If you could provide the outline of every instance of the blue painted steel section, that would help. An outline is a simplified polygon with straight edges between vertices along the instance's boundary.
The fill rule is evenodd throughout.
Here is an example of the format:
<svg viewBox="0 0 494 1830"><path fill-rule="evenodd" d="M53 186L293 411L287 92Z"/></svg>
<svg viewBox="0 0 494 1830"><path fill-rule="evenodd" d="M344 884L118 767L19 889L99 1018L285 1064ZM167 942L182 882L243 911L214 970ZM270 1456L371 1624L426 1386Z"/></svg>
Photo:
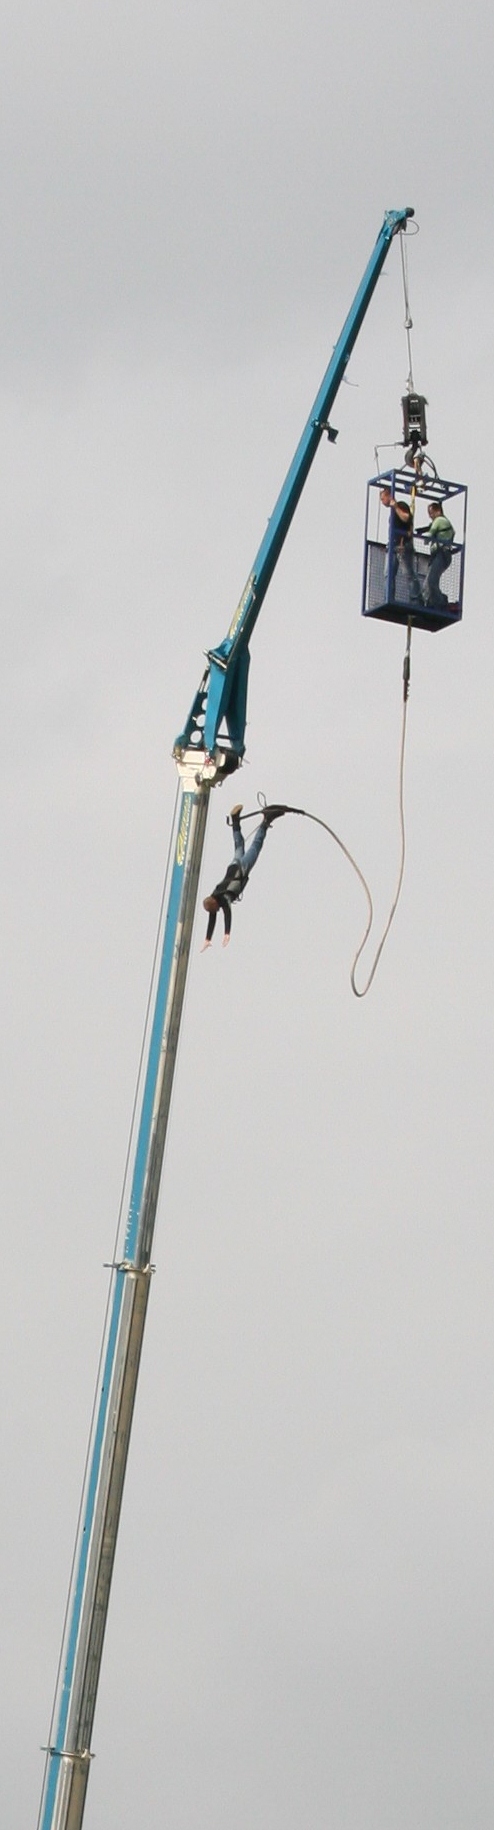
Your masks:
<svg viewBox="0 0 494 1830"><path fill-rule="evenodd" d="M322 435L327 426L328 418L393 237L414 212L409 208L387 213L372 254L315 400L313 407L259 549L250 575L225 639L209 652L210 676L208 689L200 688L200 698L205 701L204 744L208 754L214 754L222 722L226 723L229 741L238 755L244 754L245 706L241 723L237 704L234 725L230 717L235 676L240 655L248 643ZM196 697L188 722L175 747L179 750L187 747L195 733L198 701Z"/></svg>
<svg viewBox="0 0 494 1830"><path fill-rule="evenodd" d="M139 1223L148 1162L153 1114L160 1060L164 1020L176 938L177 924L183 881L186 850L180 843L180 833L188 828L193 798L192 793L184 793L182 800L178 828L178 836L170 891L149 1053L138 1138L125 1241L125 1257L132 1261L136 1250Z"/></svg>
<svg viewBox="0 0 494 1830"><path fill-rule="evenodd" d="M80 1545L79 1561L75 1581L65 1663L60 1700L55 1746L50 1752L50 1765L40 1830L51 1830L61 1759L65 1746L65 1740L83 1605L86 1577L112 1383L112 1378L125 1283L125 1272L117 1270L108 1334L101 1391L92 1451ZM177 925L187 852L186 842L181 843L181 835L188 833L193 794L183 793L178 824L178 834L166 921L137 1145L124 1250L126 1262L134 1262L148 1160L166 1007L175 946Z"/></svg>

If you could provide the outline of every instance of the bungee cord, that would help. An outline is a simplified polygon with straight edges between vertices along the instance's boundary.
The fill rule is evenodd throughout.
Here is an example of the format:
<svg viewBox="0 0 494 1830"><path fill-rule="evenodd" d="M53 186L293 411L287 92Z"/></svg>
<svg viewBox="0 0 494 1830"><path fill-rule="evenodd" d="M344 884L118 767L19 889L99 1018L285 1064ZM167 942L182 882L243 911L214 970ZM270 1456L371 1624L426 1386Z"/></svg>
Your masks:
<svg viewBox="0 0 494 1830"><path fill-rule="evenodd" d="M403 668L403 701L399 756L398 789L400 848L399 866L395 891L388 917L367 978L363 986L358 986L356 978L357 968L371 932L374 920L374 908L371 890L364 874L356 859L335 829L319 816L306 809L288 806L283 808L283 812L306 818L321 827L333 840L346 858L363 888L367 903L368 913L364 933L355 953L350 970L350 982L355 997L361 999L366 996L374 980L384 947L399 903L405 871L406 843L404 796L404 773L409 689L412 619L408 618L407 639ZM414 394L413 360L411 334L413 327L409 294L408 257L405 232L400 230L399 238L402 274L404 306L404 325L407 343L408 361L407 394ZM423 491L425 480L422 473L424 466L436 477L435 466L425 453L421 453L419 473L416 466L411 492L411 511L413 520L418 487ZM257 797L258 809L242 814L242 822L258 817L258 812L267 808L266 797L261 791ZM380 470L379 447L375 446L376 468ZM403 441L395 441L385 449L395 449ZM414 225L416 233L419 225Z"/></svg>
<svg viewBox="0 0 494 1830"><path fill-rule="evenodd" d="M411 620L409 620L407 632L407 642L403 667L403 702L399 762L399 813L401 846L398 876L395 893L391 908L366 984L361 989L357 986L355 976L357 965L366 944L372 923L372 914L361 942L353 960L350 976L352 988L356 997L361 998L366 995L373 981L396 911L400 897L404 876L406 852L406 841L404 799L404 767L408 702L410 682Z"/></svg>
<svg viewBox="0 0 494 1830"><path fill-rule="evenodd" d="M400 851L399 868L395 892L388 918L376 951L368 977L364 985L359 987L356 981L356 970L370 934L374 919L374 909L371 891L366 878L356 859L335 829L318 815L298 807L286 806L283 811L308 819L322 828L332 838L348 861L362 885L368 906L368 916L364 932L353 959L350 970L350 983L355 996L360 999L366 996L373 982L382 953L399 903L405 870L406 840L404 798L404 772L408 702L410 686L410 666L412 622L409 618L407 629L407 640L403 666L403 704L399 756L399 797ZM261 791L258 795L258 809L242 815L242 821L256 817L258 810L267 807L266 796Z"/></svg>
<svg viewBox="0 0 494 1830"><path fill-rule="evenodd" d="M400 230L399 238L401 259L404 300L405 313L404 326L406 334L408 355L409 369L407 381L407 389L409 393L413 393L414 389L411 337L410 333L413 328L413 322L410 309L408 286L408 262L405 235Z"/></svg>

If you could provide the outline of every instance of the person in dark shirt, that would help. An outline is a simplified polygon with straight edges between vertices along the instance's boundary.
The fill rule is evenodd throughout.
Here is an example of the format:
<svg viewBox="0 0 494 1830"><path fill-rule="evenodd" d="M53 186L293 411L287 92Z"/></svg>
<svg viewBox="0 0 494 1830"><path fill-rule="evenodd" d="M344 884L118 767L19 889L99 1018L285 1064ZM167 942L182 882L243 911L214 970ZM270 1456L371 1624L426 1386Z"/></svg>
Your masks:
<svg viewBox="0 0 494 1830"><path fill-rule="evenodd" d="M389 487L385 485L380 493L381 504L390 512L389 535L389 547L390 563L388 585L388 600L393 603L396 599L396 586L398 567L401 566L406 573L409 587L409 602L420 606L423 601L416 569L413 545L413 517L409 506L404 500L395 500Z"/></svg>
<svg viewBox="0 0 494 1830"><path fill-rule="evenodd" d="M242 895L265 840L267 830L274 820L284 815L288 808L278 805L265 808L261 821L254 834L249 846L246 851L240 823L242 804L237 804L231 811L231 819L234 841L234 857L223 878L215 887L212 893L204 898L203 905L208 914L207 934L201 952L211 945L218 912L222 910L224 921L223 947L229 943L231 930L231 907Z"/></svg>

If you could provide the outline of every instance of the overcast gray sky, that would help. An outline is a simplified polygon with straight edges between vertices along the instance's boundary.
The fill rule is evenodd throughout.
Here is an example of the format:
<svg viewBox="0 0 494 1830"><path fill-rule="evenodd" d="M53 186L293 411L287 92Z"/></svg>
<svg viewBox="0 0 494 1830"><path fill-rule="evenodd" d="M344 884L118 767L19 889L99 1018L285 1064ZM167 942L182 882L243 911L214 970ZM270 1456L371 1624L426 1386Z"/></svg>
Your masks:
<svg viewBox="0 0 494 1830"><path fill-rule="evenodd" d="M105 1301L175 786L170 751L201 675L203 650L223 636L386 208L414 204L421 232L409 246L415 381L428 397L431 450L441 472L471 487L464 625L414 640L406 782L408 853L402 904L369 999L356 1004L347 977L366 911L346 863L316 828L286 821L273 830L226 952L194 949L155 1250L156 1260L95 1729L86 1830L492 1830L492 917L492 395L493 199L492 22L486 6L418 0L412 10L274 0L151 5L150 0L2 0L0 26L3 286L0 373L2 416L2 1059L4 1252L1 1567L3 1749L0 1814L5 1830L36 1824ZM365 485L376 444L399 437L407 361L398 247L392 248L335 411L339 442L321 449L253 639L247 758L238 793L249 806L258 791L307 806L337 827L371 878L382 923L394 888L398 852L397 777L403 632L359 619ZM228 860L228 789L213 796L202 894Z"/></svg>

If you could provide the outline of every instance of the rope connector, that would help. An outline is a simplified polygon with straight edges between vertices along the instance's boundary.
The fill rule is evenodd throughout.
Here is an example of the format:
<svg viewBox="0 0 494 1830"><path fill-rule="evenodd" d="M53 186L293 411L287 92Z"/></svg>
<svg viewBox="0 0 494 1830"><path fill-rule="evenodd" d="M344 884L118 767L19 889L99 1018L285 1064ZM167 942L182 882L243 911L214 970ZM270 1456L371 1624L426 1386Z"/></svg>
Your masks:
<svg viewBox="0 0 494 1830"><path fill-rule="evenodd" d="M407 628L407 642L403 665L403 699L405 704L407 703L410 687L411 665L411 642L412 622L409 617Z"/></svg>

